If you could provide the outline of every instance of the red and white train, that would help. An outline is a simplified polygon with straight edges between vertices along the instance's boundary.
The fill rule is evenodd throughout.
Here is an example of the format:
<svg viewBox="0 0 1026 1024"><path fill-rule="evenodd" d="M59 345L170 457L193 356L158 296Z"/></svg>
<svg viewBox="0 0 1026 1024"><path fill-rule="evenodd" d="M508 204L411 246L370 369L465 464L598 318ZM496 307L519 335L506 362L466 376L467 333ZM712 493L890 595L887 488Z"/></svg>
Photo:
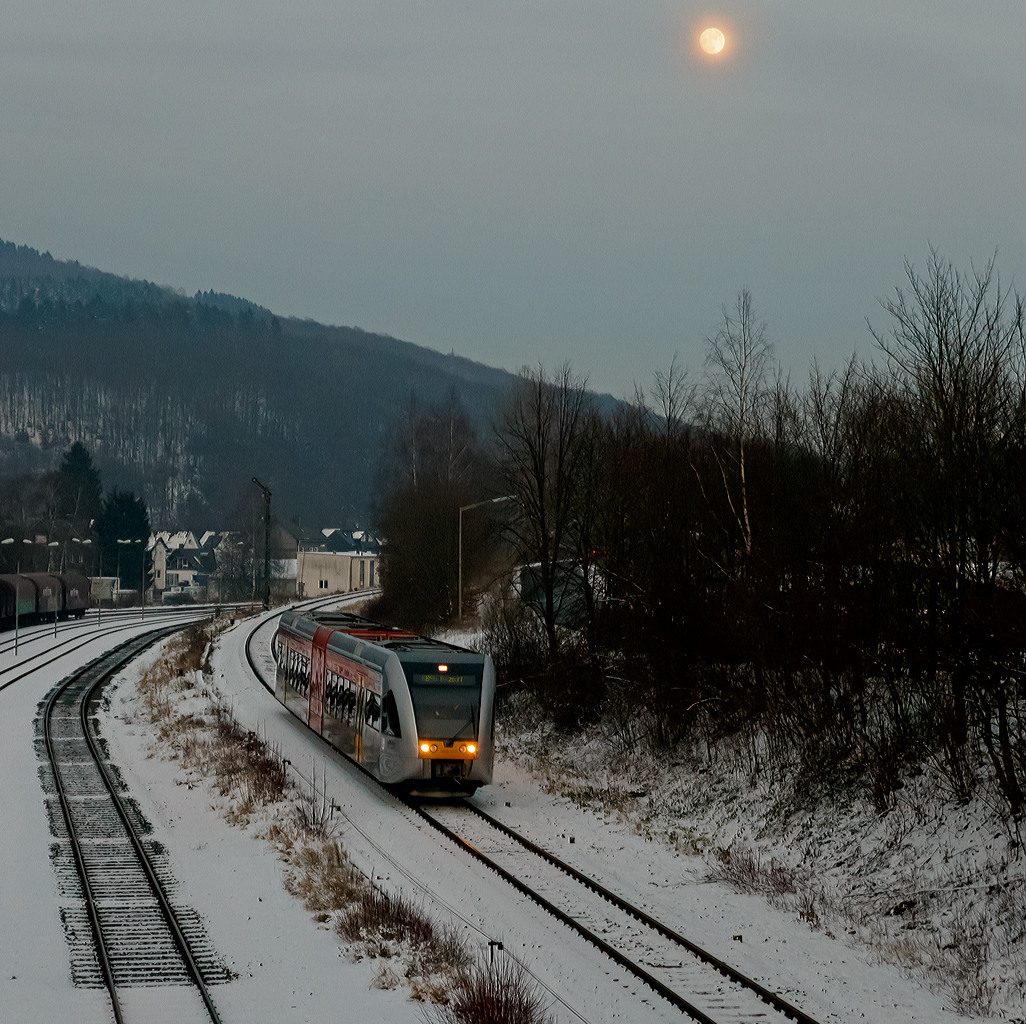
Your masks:
<svg viewBox="0 0 1026 1024"><path fill-rule="evenodd" d="M276 661L275 696L289 710L341 752L359 763L380 781L418 794L470 793L491 781L493 764L495 675L491 657L344 612L302 614L291 611L283 613L271 646Z"/></svg>

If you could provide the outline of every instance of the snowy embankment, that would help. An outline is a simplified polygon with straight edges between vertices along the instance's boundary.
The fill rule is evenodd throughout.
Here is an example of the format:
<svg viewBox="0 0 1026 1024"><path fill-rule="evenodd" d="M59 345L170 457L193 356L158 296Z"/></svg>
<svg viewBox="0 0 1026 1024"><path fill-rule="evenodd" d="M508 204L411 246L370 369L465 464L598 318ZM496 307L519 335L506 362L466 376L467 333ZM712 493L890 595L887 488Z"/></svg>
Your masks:
<svg viewBox="0 0 1026 1024"><path fill-rule="evenodd" d="M848 894L841 879L865 880L866 892L887 876L869 873L888 841L895 850L889 869L896 879L911 870L915 836L885 821L788 818L788 832L774 817L772 799L736 779L684 763L654 774L637 761L628 771L599 732L571 743L524 721L523 731L506 729L494 784L475 798L491 812L796 1003L820 1021L953 1021L951 999L879 960L869 944L874 917L852 936L839 922ZM232 806L199 769L185 767L141 715L138 682L145 666L133 666L112 693L101 727L128 786L168 851L180 901L204 917L208 936L238 977L213 993L224 1020L422 1022L425 1004L412 1001L399 956L366 959L366 949L346 943L285 889L293 869L268 838L277 812L272 808ZM313 737L251 677L243 649L251 625L240 623L219 638L209 674L175 690L180 713L205 714L213 698L230 706L236 718L291 762L289 770L309 797L316 777L316 807L326 807L332 830L356 866L382 890L407 897L439 925L455 928L475 956L488 957L488 940L499 940L532 971L557 1021L679 1021L680 1015L637 986L596 952L435 834ZM43 906L32 913L53 916L46 979L47 999L5 1002L22 1020L103 1019L100 995L71 989L48 864L38 864L32 878ZM723 883L725 874L741 884L755 864L741 857L742 845L767 861L774 856L792 874L767 895L738 892ZM714 852L732 846L736 856L731 874ZM35 812L42 819L41 795L33 775ZM16 935L4 925L5 957ZM758 885L774 873L755 870Z"/></svg>
<svg viewBox="0 0 1026 1024"><path fill-rule="evenodd" d="M870 799L811 803L786 782L750 779L734 771L727 756L710 764L706 756L681 756L665 764L649 756L626 754L598 728L571 739L524 723L501 739L501 755L535 784L622 837L643 839L645 851L632 853L651 875L679 876L695 893L716 889L748 894L764 908L751 916L762 944L775 927L783 937L796 924L803 934L796 960L779 966L786 975L807 955L808 980L821 976L839 1011L845 1005L870 1019L911 1019L898 1014L900 1008L919 1019L935 1019L937 1008L1022 1022L1026 1015L1026 863L1009 828L983 799L965 807L948 800L929 773L908 781L888 814L875 813ZM751 964L756 977L767 977L767 970L748 960L749 934L744 935L745 954L725 940L733 927L707 933L702 941L728 961ZM873 988L899 971L907 978L903 994L888 984L888 995ZM752 907L723 896L717 901L736 909ZM859 991L853 1002L843 993Z"/></svg>

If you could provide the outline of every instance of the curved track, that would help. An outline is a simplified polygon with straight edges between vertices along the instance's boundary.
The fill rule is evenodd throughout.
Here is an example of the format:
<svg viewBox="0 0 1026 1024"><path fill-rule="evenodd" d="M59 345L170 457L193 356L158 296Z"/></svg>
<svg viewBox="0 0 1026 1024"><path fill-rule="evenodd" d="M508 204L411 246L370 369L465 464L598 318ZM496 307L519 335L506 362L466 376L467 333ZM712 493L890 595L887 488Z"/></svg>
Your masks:
<svg viewBox="0 0 1026 1024"><path fill-rule="evenodd" d="M144 650L182 628L174 624L143 634L122 644L59 683L40 706L41 743L46 755L43 783L56 844L54 863L65 904L62 915L72 949L72 972L76 984L85 987L107 987L116 1023L126 1021L125 1007L136 1003L138 1020L151 1019L134 990L168 986L179 990L160 994L162 1007L177 1021L220 1021L207 986L230 976L206 943L197 915L173 907L163 880L162 848L140 835L148 827L137 808L119 794L119 783L90 724L91 709L103 684Z"/></svg>
<svg viewBox="0 0 1026 1024"><path fill-rule="evenodd" d="M468 802L453 806L421 804L393 794L426 822L592 944L682 1012L703 1024L735 1024L792 1020L804 1024L817 1024L812 1017L712 954ZM274 670L269 654L251 652L259 632L268 628L268 619L252 631L246 643L247 660L256 678L273 693L274 685L265 672ZM369 779L380 785L359 763L345 758ZM567 877L576 884L567 887Z"/></svg>

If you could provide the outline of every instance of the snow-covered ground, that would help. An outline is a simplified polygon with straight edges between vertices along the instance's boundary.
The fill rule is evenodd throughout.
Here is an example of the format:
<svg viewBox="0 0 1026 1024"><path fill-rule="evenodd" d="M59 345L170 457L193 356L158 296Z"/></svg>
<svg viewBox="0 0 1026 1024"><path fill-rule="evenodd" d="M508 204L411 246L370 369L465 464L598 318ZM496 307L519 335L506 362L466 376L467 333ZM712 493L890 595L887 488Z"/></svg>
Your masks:
<svg viewBox="0 0 1026 1024"><path fill-rule="evenodd" d="M749 802L745 785L690 772L690 766L646 782L604 775L610 763L603 737L587 737L572 750L559 738L538 731L506 736L494 784L475 797L487 810L793 1001L821 1021L955 1021L943 998L895 967L881 964L862 938L831 927L834 902L844 893L823 893L818 928L802 917L796 898L740 894L710 878L718 863L709 852L737 841L757 851L766 840L767 798ZM259 814L242 824L227 824L209 783L181 766L142 723L135 686L142 669L137 665L123 674L101 727L127 783L166 849L177 881L176 900L202 914L210 941L239 978L213 991L223 1021L423 1021L423 1005L410 1001L408 990L373 987L382 964L352 960L336 935L284 891L282 861L264 838ZM276 746L302 785L317 784L338 807L336 831L353 860L383 888L404 893L439 923L452 923L482 957L494 938L526 965L551 1000L551 1012L558 1021L678 1021L681 1015L636 985L596 951L445 841L317 740L252 679L243 646L253 624L240 623L220 637L209 685L231 704L237 719ZM71 666L58 666L0 693L6 828L0 839L0 971L0 1021L107 1020L103 994L72 988L48 853L49 841L32 742L32 720L39 699ZM826 861L875 851L889 825L872 821L820 822L824 884L839 885L840 874L826 878ZM789 865L808 862L807 850L786 859L787 839L774 848ZM899 852L911 833L895 839Z"/></svg>

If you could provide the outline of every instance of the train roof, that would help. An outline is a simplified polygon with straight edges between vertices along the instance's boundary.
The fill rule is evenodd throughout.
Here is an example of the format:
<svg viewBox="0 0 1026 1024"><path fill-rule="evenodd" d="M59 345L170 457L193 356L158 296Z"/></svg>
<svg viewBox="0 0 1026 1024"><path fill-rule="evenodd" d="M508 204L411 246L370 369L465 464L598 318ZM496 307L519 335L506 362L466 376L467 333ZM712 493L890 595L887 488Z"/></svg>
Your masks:
<svg viewBox="0 0 1026 1024"><path fill-rule="evenodd" d="M480 655L470 649L425 636L397 627L375 622L353 613L341 612L318 612L306 613L291 611L282 614L282 624L312 634L318 626L325 626L346 637L351 638L352 644L345 644L357 650L365 644L397 653L443 651L460 654ZM308 627L304 630L301 622L296 620L306 620L313 628ZM334 636L328 643L336 641Z"/></svg>

